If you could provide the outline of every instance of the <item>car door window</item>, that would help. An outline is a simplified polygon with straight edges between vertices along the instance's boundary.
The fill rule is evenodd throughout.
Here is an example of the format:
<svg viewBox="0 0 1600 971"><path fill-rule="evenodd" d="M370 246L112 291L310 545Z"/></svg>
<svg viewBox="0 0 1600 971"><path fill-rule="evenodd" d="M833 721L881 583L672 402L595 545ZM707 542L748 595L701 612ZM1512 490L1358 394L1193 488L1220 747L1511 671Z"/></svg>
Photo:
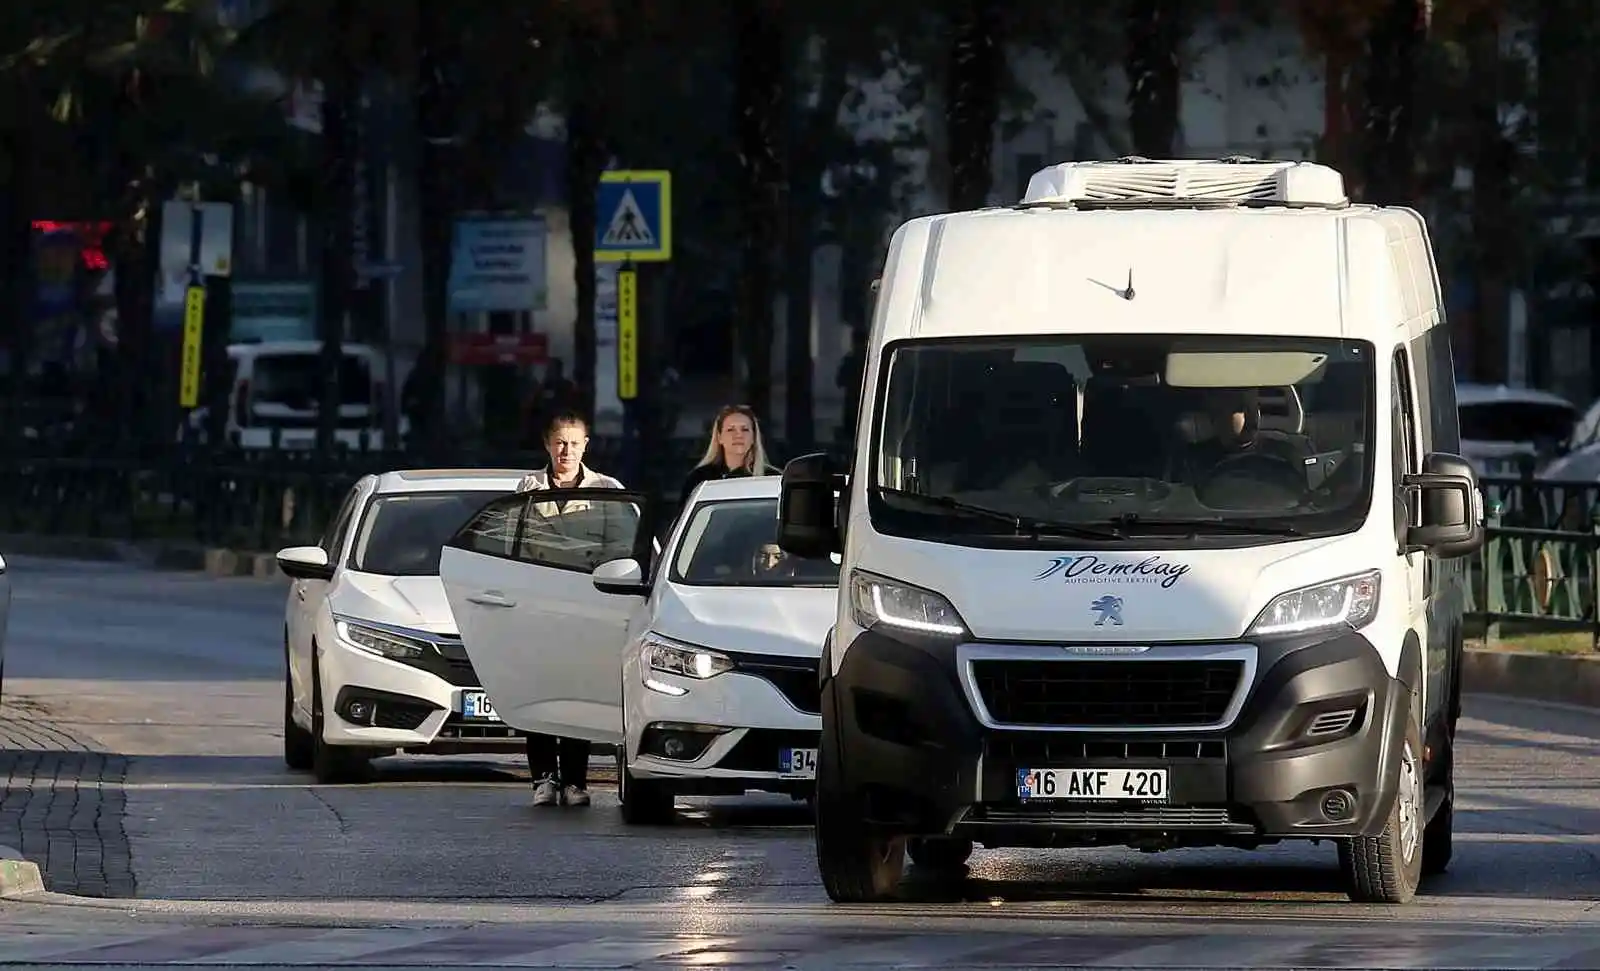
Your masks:
<svg viewBox="0 0 1600 971"><path fill-rule="evenodd" d="M517 536L515 558L523 562L560 569L587 572L607 561L635 556L640 538L640 510L633 497L607 490L607 496L569 492L550 494L530 493Z"/></svg>
<svg viewBox="0 0 1600 971"><path fill-rule="evenodd" d="M587 573L608 560L630 558L650 561L648 539L641 527L642 495L611 489L547 490L521 493L496 500L483 507L448 543L451 547L539 566Z"/></svg>
<svg viewBox="0 0 1600 971"><path fill-rule="evenodd" d="M528 503L527 495L523 493L499 498L482 507L452 539L447 545L467 551L505 558L510 558L515 547L516 534Z"/></svg>

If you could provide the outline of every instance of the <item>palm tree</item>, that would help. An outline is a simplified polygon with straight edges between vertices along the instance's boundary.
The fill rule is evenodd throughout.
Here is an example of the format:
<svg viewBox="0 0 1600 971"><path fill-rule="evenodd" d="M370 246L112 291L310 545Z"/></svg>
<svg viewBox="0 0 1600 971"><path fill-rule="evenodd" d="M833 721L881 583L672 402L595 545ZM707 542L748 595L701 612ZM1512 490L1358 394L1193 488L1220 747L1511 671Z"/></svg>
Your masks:
<svg viewBox="0 0 1600 971"><path fill-rule="evenodd" d="M996 126L999 120L1002 92L1006 76L1004 45L1006 5L999 0L953 0L948 12L950 37L946 83L946 134L950 182L949 205L956 210L981 208L986 205L994 180L992 164Z"/></svg>
<svg viewBox="0 0 1600 971"><path fill-rule="evenodd" d="M750 0L739 4L734 22L735 66L734 128L742 181L738 190L740 203L741 270L734 336L746 367L745 400L763 417L769 416L772 403L772 348L776 294L775 242L781 238L781 201L786 179L782 131L786 113L787 50L783 0Z"/></svg>
<svg viewBox="0 0 1600 971"><path fill-rule="evenodd" d="M1192 4L1181 0L1130 0L1125 11L1126 43L1124 69L1128 85L1129 127L1134 153L1153 158L1169 158L1174 154L1179 128L1182 47L1188 35Z"/></svg>

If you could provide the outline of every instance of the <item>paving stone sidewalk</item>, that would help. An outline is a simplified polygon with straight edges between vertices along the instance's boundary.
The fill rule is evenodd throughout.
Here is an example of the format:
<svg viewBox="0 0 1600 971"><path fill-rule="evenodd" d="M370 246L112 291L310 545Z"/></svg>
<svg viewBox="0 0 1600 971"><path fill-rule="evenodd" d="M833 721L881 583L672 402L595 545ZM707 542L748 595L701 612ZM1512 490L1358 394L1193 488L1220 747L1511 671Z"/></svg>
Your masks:
<svg viewBox="0 0 1600 971"><path fill-rule="evenodd" d="M40 867L48 891L98 897L133 897L136 891L131 854L124 826L126 757L95 752L92 742L51 724L43 708L8 699L0 708L0 846L12 846Z"/></svg>

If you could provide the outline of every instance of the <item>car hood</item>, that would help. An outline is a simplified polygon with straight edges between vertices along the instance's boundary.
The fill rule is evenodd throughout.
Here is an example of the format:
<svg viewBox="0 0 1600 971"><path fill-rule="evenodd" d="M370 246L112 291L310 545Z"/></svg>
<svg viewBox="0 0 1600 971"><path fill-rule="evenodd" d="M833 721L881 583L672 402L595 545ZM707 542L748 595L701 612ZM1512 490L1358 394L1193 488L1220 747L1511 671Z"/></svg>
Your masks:
<svg viewBox="0 0 1600 971"><path fill-rule="evenodd" d="M836 616L838 588L696 587L667 584L658 601L651 628L664 636L717 650L791 657L818 658Z"/></svg>
<svg viewBox="0 0 1600 971"><path fill-rule="evenodd" d="M395 577L348 572L343 575L339 590L330 600L330 605L335 613L436 633L457 634L457 626L446 597L442 582L438 576L417 576Z"/></svg>

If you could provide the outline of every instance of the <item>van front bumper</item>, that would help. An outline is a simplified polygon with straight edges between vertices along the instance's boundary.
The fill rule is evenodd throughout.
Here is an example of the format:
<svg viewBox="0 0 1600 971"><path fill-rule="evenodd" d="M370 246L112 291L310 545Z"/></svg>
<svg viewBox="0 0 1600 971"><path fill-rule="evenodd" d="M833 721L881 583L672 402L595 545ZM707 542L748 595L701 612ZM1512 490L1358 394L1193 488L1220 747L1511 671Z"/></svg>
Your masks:
<svg viewBox="0 0 1600 971"><path fill-rule="evenodd" d="M1372 644L1358 632L1345 631L1220 647L1254 661L1241 667L1242 683L1218 726L1200 729L1141 724L1136 709L1112 725L1103 705L1092 728L1034 724L1010 727L990 708L1003 708L993 683L978 689L968 664L974 647L991 660L1011 646L915 641L877 631L865 631L848 647L839 671L824 684L824 781L830 798L846 800L868 825L893 835L961 835L989 846L1116 845L1255 845L1287 838L1310 839L1373 835L1381 830L1395 794L1396 766L1411 701L1410 688L1388 674ZM1160 803L1019 798L1018 769L1134 768L1168 771L1168 798ZM1218 645L1151 645L1144 661L1092 656L1096 665L1125 664L1135 677L1148 670L1132 668L1162 654ZM1084 664L1087 659L1061 648L1016 646L1038 661L1058 651L1061 665ZM1047 685L1007 681L1038 710Z"/></svg>

